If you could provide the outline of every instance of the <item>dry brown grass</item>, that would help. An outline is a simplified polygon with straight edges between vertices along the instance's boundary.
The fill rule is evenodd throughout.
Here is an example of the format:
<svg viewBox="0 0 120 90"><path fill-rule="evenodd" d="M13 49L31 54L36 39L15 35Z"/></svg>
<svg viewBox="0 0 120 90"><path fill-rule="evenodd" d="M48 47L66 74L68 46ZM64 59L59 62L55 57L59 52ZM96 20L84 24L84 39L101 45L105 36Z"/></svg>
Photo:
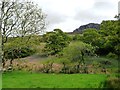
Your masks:
<svg viewBox="0 0 120 90"><path fill-rule="evenodd" d="M54 72L52 73L60 73L63 68L63 64L54 63L53 62L52 67L50 62L48 63L44 63L44 64L41 62L34 60L14 60L13 63L13 70L20 70L32 72L39 72L50 73ZM97 66L97 69L94 65L90 64L92 65L88 65L86 66L87 70L86 68L87 71L84 71L84 66L82 65L80 65L79 73L85 73L85 72L89 74L97 74L95 73L99 74L97 73L102 74L109 74L109 72L106 68L106 70L103 70L103 68L98 68ZM76 72L73 70L75 70L74 65L72 66L66 66L69 68L67 68L70 72L72 69L72 72ZM6 63L6 68L8 68L10 64L8 60Z"/></svg>
<svg viewBox="0 0 120 90"><path fill-rule="evenodd" d="M50 63L46 64L43 64L39 62L30 62L26 60L14 60L12 66L13 66L13 70L21 70L25 71L38 72L43 72L44 68L45 70L44 65L48 66ZM62 65L55 63L53 63L52 66L52 70L57 73L61 70L62 66ZM6 64L5 68L7 69L9 67L10 63L10 61L7 61Z"/></svg>

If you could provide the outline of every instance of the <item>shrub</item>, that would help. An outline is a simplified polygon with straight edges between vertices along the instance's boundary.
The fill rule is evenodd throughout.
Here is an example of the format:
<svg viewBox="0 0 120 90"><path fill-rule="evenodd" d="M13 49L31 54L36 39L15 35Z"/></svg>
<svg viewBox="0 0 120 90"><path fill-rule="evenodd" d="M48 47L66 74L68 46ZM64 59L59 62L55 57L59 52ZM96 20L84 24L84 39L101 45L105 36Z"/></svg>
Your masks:
<svg viewBox="0 0 120 90"><path fill-rule="evenodd" d="M110 52L107 56L109 58L117 58L117 55L113 53Z"/></svg>
<svg viewBox="0 0 120 90"><path fill-rule="evenodd" d="M87 56L95 54L94 53L94 47L93 47L89 44L88 44L81 42L71 42L71 44L63 50L63 57L64 57L71 61L78 61L84 58L83 57L83 56Z"/></svg>
<svg viewBox="0 0 120 90"><path fill-rule="evenodd" d="M15 48L10 48L6 50L5 51L5 58L8 59L22 58L33 54L34 52L35 54L35 50L28 46L23 46L18 48L13 47Z"/></svg>
<svg viewBox="0 0 120 90"><path fill-rule="evenodd" d="M25 42L26 41L19 39L21 38L13 38L15 39L5 44L4 50L5 54L5 58L8 59L12 59L25 57L31 55L36 52L36 49L34 48L34 44L30 43L32 44L29 43L29 44Z"/></svg>
<svg viewBox="0 0 120 90"><path fill-rule="evenodd" d="M119 86L120 82L120 78L111 76L105 81L105 87L108 88L120 88L120 84Z"/></svg>
<svg viewBox="0 0 120 90"><path fill-rule="evenodd" d="M110 61L106 60L105 61L101 61L99 62L103 65L111 65L113 63Z"/></svg>

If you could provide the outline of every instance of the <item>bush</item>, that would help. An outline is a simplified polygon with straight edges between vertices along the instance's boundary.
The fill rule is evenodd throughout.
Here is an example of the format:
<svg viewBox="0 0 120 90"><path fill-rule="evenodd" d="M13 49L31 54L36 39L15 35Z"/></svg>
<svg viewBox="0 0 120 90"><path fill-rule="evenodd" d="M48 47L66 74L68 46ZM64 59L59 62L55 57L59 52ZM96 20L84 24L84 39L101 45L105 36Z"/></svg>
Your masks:
<svg viewBox="0 0 120 90"><path fill-rule="evenodd" d="M105 85L103 85L107 88L120 88L120 84L119 86L120 82L120 78L111 76L105 81Z"/></svg>
<svg viewBox="0 0 120 90"><path fill-rule="evenodd" d="M107 56L109 58L117 58L117 55L113 53L110 52Z"/></svg>
<svg viewBox="0 0 120 90"><path fill-rule="evenodd" d="M36 52L36 48L35 50L34 45L33 43L27 43L23 40L25 39L21 40L21 38L14 38L13 40L8 42L9 43L5 43L4 51L5 55L5 58L8 59L22 58L27 56L31 55Z"/></svg>
<svg viewBox="0 0 120 90"><path fill-rule="evenodd" d="M63 57L64 57L71 61L77 61L81 60L83 56L89 56L94 54L94 47L93 47L89 44L84 43L79 41L75 42L71 42L71 44L63 50Z"/></svg>
<svg viewBox="0 0 120 90"><path fill-rule="evenodd" d="M8 59L22 58L33 54L34 52L35 54L35 50L28 46L23 46L18 48L13 47L15 48L10 48L6 50L5 51L5 58Z"/></svg>

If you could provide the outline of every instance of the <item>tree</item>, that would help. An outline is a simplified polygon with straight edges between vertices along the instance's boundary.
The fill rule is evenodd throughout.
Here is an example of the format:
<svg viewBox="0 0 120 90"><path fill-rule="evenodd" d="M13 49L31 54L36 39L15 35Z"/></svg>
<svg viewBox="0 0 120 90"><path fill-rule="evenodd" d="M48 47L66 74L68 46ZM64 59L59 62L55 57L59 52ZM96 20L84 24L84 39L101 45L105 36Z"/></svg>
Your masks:
<svg viewBox="0 0 120 90"><path fill-rule="evenodd" d="M14 59L21 58L34 54L36 51L35 45L39 42L34 40L36 40L35 38L33 41L32 37L33 38L32 36L31 38L27 44L26 44L25 40L26 41L24 37L24 40L21 42L20 43L21 39L20 37L15 37L17 38L13 38L11 39L9 38L7 43L4 44L4 53L5 53L4 57L5 59L10 61L10 64L11 68L13 64L12 64ZM32 38L33 42L31 40Z"/></svg>
<svg viewBox="0 0 120 90"><path fill-rule="evenodd" d="M45 43L46 41L45 51L46 51L51 55L53 55L57 54L62 51L64 47L66 47L69 43L69 38L64 32L59 29L54 29L54 31L52 32L48 32L48 33L44 35Z"/></svg>
<svg viewBox="0 0 120 90"><path fill-rule="evenodd" d="M84 60L84 56L87 56L94 55L94 47L92 45L84 43L85 42L79 42L81 41L77 42L79 41L75 42L71 42L69 46L65 48L64 47L63 53L64 51L64 57L65 57L70 60L74 62L76 61L80 62L85 63Z"/></svg>
<svg viewBox="0 0 120 90"><path fill-rule="evenodd" d="M119 41L120 43L120 37L119 39L120 35L120 27L119 23L120 25L120 20L116 21L118 20L112 21L114 20L108 20L106 21L102 21L102 22L100 26L100 30L90 29L85 30L83 33L82 39L81 40L86 43L90 44L94 46L96 46L96 54L102 55L106 55L110 53L115 53L118 57L118 59L120 55L119 50L120 52L119 45L120 47Z"/></svg>
<svg viewBox="0 0 120 90"><path fill-rule="evenodd" d="M120 46L119 48L120 44L119 41L120 43L120 20L112 21L114 20L110 20L108 21L103 21L101 24L101 32L100 32L102 36L103 38L104 36L104 41L105 41L103 45L104 46L104 50L105 48L109 54L109 52L115 53L118 57L118 59L120 55L119 50L120 52Z"/></svg>
<svg viewBox="0 0 120 90"><path fill-rule="evenodd" d="M117 18L115 19L120 20L120 12L117 16L116 14L114 18Z"/></svg>
<svg viewBox="0 0 120 90"><path fill-rule="evenodd" d="M74 42L71 42L68 47L64 48L63 53L65 54L62 56L68 60L73 63L76 62L77 62L75 66L73 68L76 70L74 71L78 73L80 69L80 65L82 65L81 69L82 67L83 69L84 67L85 73L87 68L86 67L85 56L90 56L94 55L94 47L92 45L88 44L78 41ZM65 59L64 63L66 61Z"/></svg>
<svg viewBox="0 0 120 90"><path fill-rule="evenodd" d="M83 36L82 38L82 34L77 34L73 36L72 37L73 41L78 41L82 40Z"/></svg>
<svg viewBox="0 0 120 90"><path fill-rule="evenodd" d="M94 46L98 46L100 44L97 42L100 42L100 33L99 35L98 30L94 29L86 29L83 33L82 40L86 43L90 44Z"/></svg>
<svg viewBox="0 0 120 90"><path fill-rule="evenodd" d="M7 1L3 0L0 3L0 11L1 15L0 20L0 30L1 34L2 42L1 44L3 53L2 52L2 57L3 69L5 65L5 61L4 56L5 55L4 50L4 44L8 41L8 37L22 37L22 40L23 38L24 40L23 36L24 37L28 36L28 40L26 41L27 43L31 36L31 35L36 34L40 34L43 30L44 32L45 25L45 21L46 15L44 14L43 13L41 9L39 9L37 5L33 5L35 4L31 2L20 2L19 0L15 0L13 3L11 0Z"/></svg>
<svg viewBox="0 0 120 90"><path fill-rule="evenodd" d="M1 43L2 39L0 36L0 62L1 64L2 62L2 47L1 49L2 46L1 44L2 42ZM0 63L0 68L0 70L2 66L1 65ZM0 34L1 36L1 31Z"/></svg>

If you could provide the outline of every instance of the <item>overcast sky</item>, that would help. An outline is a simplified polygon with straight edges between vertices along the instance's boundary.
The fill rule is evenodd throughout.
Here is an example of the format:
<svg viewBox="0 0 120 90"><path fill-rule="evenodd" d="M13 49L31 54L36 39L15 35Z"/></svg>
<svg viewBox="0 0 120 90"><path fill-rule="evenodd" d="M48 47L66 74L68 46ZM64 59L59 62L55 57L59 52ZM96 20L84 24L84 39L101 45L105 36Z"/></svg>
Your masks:
<svg viewBox="0 0 120 90"><path fill-rule="evenodd" d="M101 23L103 19L104 20L114 20L114 17L117 13L118 15L118 1L120 1L120 0L30 0L32 1L40 6L45 14L47 14L47 16L46 20L48 24L46 29L47 31L51 31L56 28L60 28L62 30L66 32L70 32L74 30L80 26L81 25L87 24L90 23Z"/></svg>

